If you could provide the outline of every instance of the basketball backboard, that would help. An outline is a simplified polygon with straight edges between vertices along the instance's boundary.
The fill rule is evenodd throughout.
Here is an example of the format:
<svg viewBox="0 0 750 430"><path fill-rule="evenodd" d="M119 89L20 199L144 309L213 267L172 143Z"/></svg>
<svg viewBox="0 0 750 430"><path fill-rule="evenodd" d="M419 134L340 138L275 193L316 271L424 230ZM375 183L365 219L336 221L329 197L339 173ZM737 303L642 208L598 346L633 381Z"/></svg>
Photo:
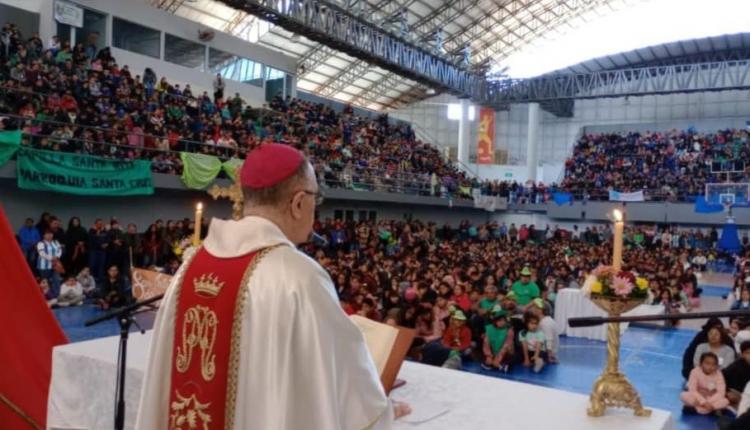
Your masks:
<svg viewBox="0 0 750 430"><path fill-rule="evenodd" d="M728 209L734 205L747 205L750 200L750 183L727 182L721 183L709 183L705 185L705 199L708 204L721 205Z"/></svg>

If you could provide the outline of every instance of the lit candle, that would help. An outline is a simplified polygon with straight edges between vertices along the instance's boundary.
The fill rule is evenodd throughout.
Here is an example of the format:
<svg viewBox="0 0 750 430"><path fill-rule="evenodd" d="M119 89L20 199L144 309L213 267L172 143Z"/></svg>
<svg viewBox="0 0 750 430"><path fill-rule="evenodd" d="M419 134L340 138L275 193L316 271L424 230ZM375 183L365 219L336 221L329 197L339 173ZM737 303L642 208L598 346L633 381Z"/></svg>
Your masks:
<svg viewBox="0 0 750 430"><path fill-rule="evenodd" d="M624 226L623 213L618 209L613 210L614 222L614 235L613 252L612 265L615 271L620 272L622 265L623 241Z"/></svg>
<svg viewBox="0 0 750 430"><path fill-rule="evenodd" d="M200 245L201 240L201 236L202 218L203 208L202 203L198 203L196 206L194 226L194 234L192 244L196 247Z"/></svg>

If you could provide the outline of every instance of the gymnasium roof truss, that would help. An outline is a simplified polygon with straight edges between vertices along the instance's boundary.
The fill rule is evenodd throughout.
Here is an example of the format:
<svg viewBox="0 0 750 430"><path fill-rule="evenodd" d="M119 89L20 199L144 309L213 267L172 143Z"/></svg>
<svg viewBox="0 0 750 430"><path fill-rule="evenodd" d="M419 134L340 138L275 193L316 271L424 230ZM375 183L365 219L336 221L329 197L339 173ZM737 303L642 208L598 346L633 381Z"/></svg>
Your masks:
<svg viewBox="0 0 750 430"><path fill-rule="evenodd" d="M327 97L359 76L365 74L373 64L413 80L462 96L476 98L481 96L484 77L453 61L435 54L407 40L404 30L398 35L384 30L384 24L358 17L334 3L322 0L221 0L227 5L248 12L285 29L346 53L361 60L325 83L319 93Z"/></svg>
<svg viewBox="0 0 750 430"><path fill-rule="evenodd" d="M248 29L258 25L258 18L247 11L246 4L267 5L276 10L292 9L292 5L313 4L331 4L324 11L337 9L373 26L384 28L388 36L419 48L468 75L483 75L493 65L532 42L541 35L550 31L562 31L582 25L593 16L635 0L320 0L248 0L151 0L154 5L240 37L250 33ZM257 40L251 40L298 58L297 78L299 87L304 90L375 110L394 108L430 96L429 88L463 94L471 91L456 91L455 86L461 79L450 79L437 85L419 75L403 74L372 64L306 37L296 36L277 24ZM471 61L468 71L461 64L465 47L469 47ZM401 33L399 16L406 9L407 33ZM442 49L436 51L438 29L442 31ZM474 89L464 83L459 89ZM321 9L311 8L315 14Z"/></svg>
<svg viewBox="0 0 750 430"><path fill-rule="evenodd" d="M503 110L513 103L539 102L547 110L561 117L571 117L573 112L573 100L583 99L636 96L700 92L712 92L734 90L750 90L750 59L673 64L595 71L587 73L561 73L545 75L537 78L516 80L503 80L489 84L483 104Z"/></svg>
<svg viewBox="0 0 750 430"><path fill-rule="evenodd" d="M733 35L664 44L594 59L537 78L518 80L485 78L487 72L513 53L527 46L546 33L561 33L630 3L635 0L335 0L237 0L151 0L156 6L298 58L297 81L302 90L374 110L395 109L442 91L473 98L474 102L504 110L512 103L539 102L543 109L563 117L573 116L574 99L725 90L750 88L750 34ZM263 32L257 32L261 19L275 23ZM255 40L249 36L255 28Z"/></svg>

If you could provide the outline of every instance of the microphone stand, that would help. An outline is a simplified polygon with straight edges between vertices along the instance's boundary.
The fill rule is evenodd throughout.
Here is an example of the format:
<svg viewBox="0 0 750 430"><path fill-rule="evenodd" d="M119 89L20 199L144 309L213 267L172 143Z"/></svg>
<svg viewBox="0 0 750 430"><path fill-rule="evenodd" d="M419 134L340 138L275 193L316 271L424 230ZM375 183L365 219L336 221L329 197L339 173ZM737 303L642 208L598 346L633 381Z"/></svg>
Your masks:
<svg viewBox="0 0 750 430"><path fill-rule="evenodd" d="M117 368L118 366L118 370L115 397L115 409L114 426L115 430L123 430L125 421L125 404L124 395L126 368L127 352L127 344L131 325L134 324L143 335L145 331L133 317L140 312L138 310L162 299L165 294L160 294L146 300L122 307L111 310L111 311L85 322L84 326L88 327L116 317L120 327L120 335Z"/></svg>
<svg viewBox="0 0 750 430"><path fill-rule="evenodd" d="M568 319L568 325L573 328L578 327L586 327L600 325L608 323L634 322L655 321L672 321L709 318L717 317L718 318L727 317L731 318L736 317L750 317L750 310L737 310L735 311L703 312L680 314L649 315L637 316L599 317L577 317Z"/></svg>

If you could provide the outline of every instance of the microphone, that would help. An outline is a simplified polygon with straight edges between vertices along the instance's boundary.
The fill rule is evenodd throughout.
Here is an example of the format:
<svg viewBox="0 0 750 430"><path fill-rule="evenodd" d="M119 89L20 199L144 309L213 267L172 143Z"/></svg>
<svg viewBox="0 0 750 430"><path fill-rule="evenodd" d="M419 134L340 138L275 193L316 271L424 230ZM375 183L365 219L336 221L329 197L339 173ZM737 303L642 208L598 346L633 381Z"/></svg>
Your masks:
<svg viewBox="0 0 750 430"><path fill-rule="evenodd" d="M604 317L580 317L576 318L572 318L568 319L568 323L571 328L583 327L587 327L601 325L607 323Z"/></svg>
<svg viewBox="0 0 750 430"><path fill-rule="evenodd" d="M693 319L703 319L716 317L719 318L742 318L750 317L750 310L737 310L733 311L700 312L677 314L663 314L630 316L601 317L593 316L568 318L568 326L573 328L580 327L587 327L601 325L607 323L638 322L667 321L665 320L675 321Z"/></svg>
<svg viewBox="0 0 750 430"><path fill-rule="evenodd" d="M311 232L311 238L310 242L316 246L321 247L327 247L328 245L328 241L325 237L320 235L315 232Z"/></svg>

